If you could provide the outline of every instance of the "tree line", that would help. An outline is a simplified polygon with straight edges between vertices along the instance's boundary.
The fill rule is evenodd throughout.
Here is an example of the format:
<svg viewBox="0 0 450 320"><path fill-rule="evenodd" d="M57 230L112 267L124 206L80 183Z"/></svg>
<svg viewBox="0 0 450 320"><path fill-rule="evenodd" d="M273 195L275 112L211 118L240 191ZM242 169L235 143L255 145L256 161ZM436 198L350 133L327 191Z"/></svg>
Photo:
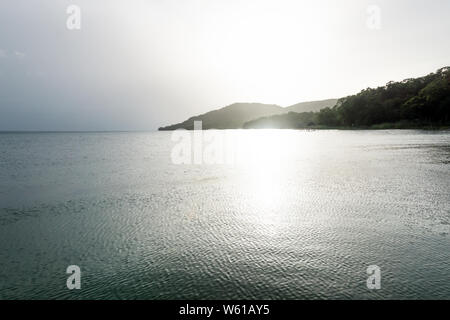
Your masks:
<svg viewBox="0 0 450 320"><path fill-rule="evenodd" d="M404 80L400 82L389 82L385 86L376 88L368 88L355 95L349 96L339 99L335 107L323 109L315 113L290 113L286 115L263 118L248 122L243 127L248 128L262 128L266 127L283 128L328 127L367 127L382 128L438 126L448 126L450 122L450 67L444 67L424 77Z"/></svg>

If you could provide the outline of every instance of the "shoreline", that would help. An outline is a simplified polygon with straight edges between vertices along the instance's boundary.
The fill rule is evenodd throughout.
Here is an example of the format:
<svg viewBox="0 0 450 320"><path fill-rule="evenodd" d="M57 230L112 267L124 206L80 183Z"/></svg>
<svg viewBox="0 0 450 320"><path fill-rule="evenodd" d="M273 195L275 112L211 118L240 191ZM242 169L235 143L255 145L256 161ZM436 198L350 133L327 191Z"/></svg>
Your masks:
<svg viewBox="0 0 450 320"><path fill-rule="evenodd" d="M404 127L400 128L396 127L385 127L381 128L377 127L316 127L294 128L238 128L220 129L216 128L202 129L202 131L213 130L221 130L219 131L226 130L333 130L352 131L350 130L359 131L371 131L394 130L412 130L435 131L450 131L450 126L443 126L441 127ZM189 131L194 131L194 129L176 128L178 129L162 130L157 130L160 132L175 131L181 129Z"/></svg>

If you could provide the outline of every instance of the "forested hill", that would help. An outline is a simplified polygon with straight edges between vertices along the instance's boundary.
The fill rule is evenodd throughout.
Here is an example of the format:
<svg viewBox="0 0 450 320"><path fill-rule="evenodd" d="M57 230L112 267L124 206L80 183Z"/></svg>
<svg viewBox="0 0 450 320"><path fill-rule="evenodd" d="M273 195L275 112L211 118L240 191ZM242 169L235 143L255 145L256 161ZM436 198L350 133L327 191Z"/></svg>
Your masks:
<svg viewBox="0 0 450 320"><path fill-rule="evenodd" d="M159 128L160 131L169 130L175 130L181 128L189 130L194 130L194 121L202 121L202 129L233 129L242 128L243 124L248 121L262 117L283 113L284 109L280 106L255 103L235 103L235 104L216 110L211 111L204 114L192 117L181 123Z"/></svg>
<svg viewBox="0 0 450 320"><path fill-rule="evenodd" d="M295 112L299 113L306 112L314 112L319 111L324 108L331 107L335 106L338 100L339 99L327 99L329 100L312 101L299 103L285 108L286 112L286 113L291 112Z"/></svg>
<svg viewBox="0 0 450 320"><path fill-rule="evenodd" d="M192 117L180 123L164 127L159 128L159 130L174 130L180 128L191 130L194 128L194 121L202 121L202 129L235 129L242 128L244 124L249 121L263 117L286 113L294 111L295 112L318 111L321 109L334 106L338 99L330 99L328 100L305 102L284 108L280 106L256 103L236 103L220 109L211 111L204 114Z"/></svg>
<svg viewBox="0 0 450 320"><path fill-rule="evenodd" d="M369 88L364 90L357 94L339 99L336 105L331 108L325 108L315 113L290 113L286 115L262 118L247 122L243 127L248 128L293 128L316 127L370 127L389 128L441 126L450 126L450 67L444 67L426 76L413 79L407 79L400 82L390 82L385 86L373 89Z"/></svg>

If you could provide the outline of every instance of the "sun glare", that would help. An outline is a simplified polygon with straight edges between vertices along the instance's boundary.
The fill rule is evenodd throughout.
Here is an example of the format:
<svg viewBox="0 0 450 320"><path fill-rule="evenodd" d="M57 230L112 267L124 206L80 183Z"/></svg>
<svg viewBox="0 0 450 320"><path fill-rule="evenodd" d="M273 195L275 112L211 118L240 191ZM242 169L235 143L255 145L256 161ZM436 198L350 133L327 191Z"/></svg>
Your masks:
<svg viewBox="0 0 450 320"><path fill-rule="evenodd" d="M240 144L239 156L242 160L239 167L241 191L246 195L251 205L261 217L269 222L277 218L275 214L283 203L284 197L288 191L291 162L290 161L295 145L293 140L295 132L288 130L284 131L274 130L255 130L244 136Z"/></svg>

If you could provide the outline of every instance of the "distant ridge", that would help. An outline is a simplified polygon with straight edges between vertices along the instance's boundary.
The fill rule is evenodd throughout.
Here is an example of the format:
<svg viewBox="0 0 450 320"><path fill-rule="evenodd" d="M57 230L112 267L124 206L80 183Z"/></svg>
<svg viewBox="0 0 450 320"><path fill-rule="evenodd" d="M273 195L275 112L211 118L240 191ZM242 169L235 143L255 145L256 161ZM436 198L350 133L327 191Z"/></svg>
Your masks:
<svg viewBox="0 0 450 320"><path fill-rule="evenodd" d="M243 128L245 123L260 118L283 114L290 112L304 112L315 111L329 107L333 107L336 103L338 99L327 99L329 100L316 101L300 103L295 105L284 108L280 106L276 105L256 103L237 103L190 118L180 123L158 128L161 131L175 130L181 128L189 130L193 130L194 126L194 121L202 121L202 129L238 129Z"/></svg>
<svg viewBox="0 0 450 320"><path fill-rule="evenodd" d="M299 113L306 112L317 112L325 108L331 108L335 106L338 101L338 99L328 99L326 100L315 101L305 102L300 103L284 108L286 109L286 113L289 112L295 112Z"/></svg>
<svg viewBox="0 0 450 320"><path fill-rule="evenodd" d="M194 126L194 121L201 120L203 129L236 129L240 128L251 129L262 129L338 128L368 128L377 129L400 128L450 128L450 67L443 67L434 72L422 77L405 79L399 82L390 81L385 86L374 88L367 88L356 94L338 99L332 99L299 103L285 108L275 105L252 103L238 103L191 118L181 123L166 127L159 128L159 130L174 130L180 128L192 130Z"/></svg>
<svg viewBox="0 0 450 320"><path fill-rule="evenodd" d="M276 105L253 103L236 103L229 106L216 110L211 111L204 114L192 117L185 121L177 124L159 128L159 130L174 130L179 128L183 128L189 130L193 130L194 126L194 121L202 121L202 129L235 129L242 128L244 123L260 117L264 117L282 113L284 108Z"/></svg>

